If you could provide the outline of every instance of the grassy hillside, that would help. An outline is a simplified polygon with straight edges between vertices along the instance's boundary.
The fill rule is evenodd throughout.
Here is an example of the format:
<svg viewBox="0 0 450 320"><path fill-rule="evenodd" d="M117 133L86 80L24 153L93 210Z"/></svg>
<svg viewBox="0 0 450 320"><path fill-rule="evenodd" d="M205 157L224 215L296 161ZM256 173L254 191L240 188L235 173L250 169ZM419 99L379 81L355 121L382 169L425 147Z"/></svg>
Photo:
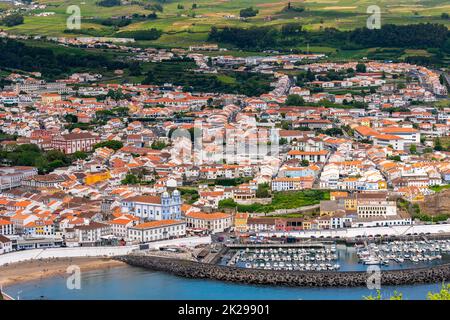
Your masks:
<svg viewBox="0 0 450 320"><path fill-rule="evenodd" d="M393 0L297 0L291 1L291 5L296 8L305 8L302 12L291 11L283 12L283 8L287 7L288 1L270 0L199 0L193 1L179 0L139 0L112 7L101 7L96 4L97 0L36 0L41 4L46 4L47 8L33 11L25 16L25 22L21 25L4 29L14 33L56 36L75 36L71 34L65 34L67 14L66 10L69 5L79 5L83 19L82 30L90 30L89 34L103 36L120 36L120 31L140 30L154 28L161 29L164 33L160 38L149 43L154 45L171 46L187 46L205 41L209 30L212 25L219 27L228 26L245 27L269 25L278 26L293 22L301 22L308 30L317 30L328 27L334 27L344 30L365 26L367 17L366 10L369 5L378 4L382 11L382 23L410 24L417 22L438 22L450 27L450 20L441 19L441 13L450 12L450 3L446 0ZM159 3L163 8L163 12L156 12L158 16L157 20L143 19L135 19L128 25L122 27L104 26L98 20L116 16L123 16L135 14L150 14L154 10L149 10L148 5L154 3ZM240 9L251 7L259 10L258 15L243 21L238 19ZM54 16L35 16L41 12L55 12ZM194 2L198 8L191 9ZM237 18L229 18L232 14Z"/></svg>

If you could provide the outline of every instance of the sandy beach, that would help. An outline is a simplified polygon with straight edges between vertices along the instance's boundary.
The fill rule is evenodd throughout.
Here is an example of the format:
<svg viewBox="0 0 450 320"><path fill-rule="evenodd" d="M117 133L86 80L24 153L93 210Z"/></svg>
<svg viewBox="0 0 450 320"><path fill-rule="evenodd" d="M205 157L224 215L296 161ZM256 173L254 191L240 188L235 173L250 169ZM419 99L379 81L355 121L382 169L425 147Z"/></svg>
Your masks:
<svg viewBox="0 0 450 320"><path fill-rule="evenodd" d="M67 275L67 268L72 265L80 266L81 272L96 269L106 269L126 265L122 262L106 258L89 258L81 257L79 258L58 258L52 259L32 260L8 265L0 267L0 286L6 287L10 285L28 281L38 280L49 277L61 275Z"/></svg>

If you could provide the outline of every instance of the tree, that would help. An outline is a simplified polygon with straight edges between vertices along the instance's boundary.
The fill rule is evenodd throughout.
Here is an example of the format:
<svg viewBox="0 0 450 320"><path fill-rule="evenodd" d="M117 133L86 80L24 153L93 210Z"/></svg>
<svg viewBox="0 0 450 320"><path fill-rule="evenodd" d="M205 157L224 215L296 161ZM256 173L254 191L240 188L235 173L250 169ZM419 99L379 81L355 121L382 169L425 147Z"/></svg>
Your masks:
<svg viewBox="0 0 450 320"><path fill-rule="evenodd" d="M0 158L6 159L10 165L29 166L37 167L39 174L48 173L56 168L66 166L72 163L72 159L60 151L56 150L50 150L45 152L36 145L32 144L23 144L15 147L10 151L0 151Z"/></svg>
<svg viewBox="0 0 450 320"><path fill-rule="evenodd" d="M258 187L256 193L256 197L259 198L268 198L270 195L269 189L270 187L268 183L264 183L262 184L258 184Z"/></svg>
<svg viewBox="0 0 450 320"><path fill-rule="evenodd" d="M450 283L449 285L448 283L446 287L443 283L441 289L438 293L435 293L429 292L427 296L427 300L450 300Z"/></svg>
<svg viewBox="0 0 450 320"><path fill-rule="evenodd" d="M385 24L379 29L360 28L353 30L350 34L349 40L357 44L372 47L391 47L426 48L433 47L440 48L448 36L448 30L446 26L442 24L430 23L418 23L420 24L401 25Z"/></svg>
<svg viewBox="0 0 450 320"><path fill-rule="evenodd" d="M338 136L343 135L343 132L341 128L329 128L324 131L325 134L331 136Z"/></svg>
<svg viewBox="0 0 450 320"><path fill-rule="evenodd" d="M398 161L396 162L401 162L401 157L398 155L394 156L389 156L387 157L389 160Z"/></svg>
<svg viewBox="0 0 450 320"><path fill-rule="evenodd" d="M381 290L377 290L377 295L375 296L369 295L371 296L364 296L364 300L384 300L382 294L381 295ZM394 291L393 295L389 297L388 296L388 300L403 300L403 294L396 291Z"/></svg>
<svg viewBox="0 0 450 320"><path fill-rule="evenodd" d="M426 299L429 300L450 300L450 284L445 285L444 283L443 283L440 291L436 293L431 292L428 292ZM363 296L364 300L384 300L382 293L381 295L381 290L377 290L377 292L376 296L371 295L367 296ZM400 292L394 291L393 295L387 298L389 300L403 300L403 294Z"/></svg>
<svg viewBox="0 0 450 320"><path fill-rule="evenodd" d="M85 152L81 151L77 151L71 155L75 159L83 159L83 160L87 158L88 156L89 155Z"/></svg>
<svg viewBox="0 0 450 320"><path fill-rule="evenodd" d="M48 163L48 169L52 170L51 171L57 168L59 168L65 166L64 162L61 160L55 160Z"/></svg>
<svg viewBox="0 0 450 320"><path fill-rule="evenodd" d="M365 73L366 71L366 65L363 63L358 63L356 66L356 71L360 73Z"/></svg>
<svg viewBox="0 0 450 320"><path fill-rule="evenodd" d="M285 138L280 138L279 141L279 145L284 145L288 143L288 140Z"/></svg>
<svg viewBox="0 0 450 320"><path fill-rule="evenodd" d="M138 177L135 175L130 173L126 175L125 179L124 179L120 182L123 184L138 184L140 181Z"/></svg>
<svg viewBox="0 0 450 320"><path fill-rule="evenodd" d="M301 160L300 164L302 167L306 167L309 166L309 161L305 159Z"/></svg>
<svg viewBox="0 0 450 320"><path fill-rule="evenodd" d="M285 104L288 106L303 106L305 102L304 99L300 96L296 94L290 94L292 95L288 95L287 100L286 98Z"/></svg>
<svg viewBox="0 0 450 320"><path fill-rule="evenodd" d="M284 130L289 130L290 126L290 122L288 121L281 121L281 128Z"/></svg>
<svg viewBox="0 0 450 320"><path fill-rule="evenodd" d="M308 69L305 76L308 81L310 81L310 82L315 80L315 76L313 72L309 69Z"/></svg>
<svg viewBox="0 0 450 320"><path fill-rule="evenodd" d="M57 161L57 160L65 162L67 159L66 155L62 152L58 150L48 150L46 154L46 159L51 162L53 161Z"/></svg>
<svg viewBox="0 0 450 320"><path fill-rule="evenodd" d="M66 114L64 117L65 120L70 123L77 123L78 121L78 117L76 115L72 114Z"/></svg>
<svg viewBox="0 0 450 320"><path fill-rule="evenodd" d="M410 153L412 154L416 154L417 152L417 148L415 144L411 144L410 148L409 149Z"/></svg>
<svg viewBox="0 0 450 320"><path fill-rule="evenodd" d="M120 141L112 140L108 140L110 141L105 141L95 144L93 148L94 149L106 147L115 151L116 151L122 148L123 147L123 143Z"/></svg>
<svg viewBox="0 0 450 320"><path fill-rule="evenodd" d="M195 3L193 3L191 8L193 9L197 9L197 4Z"/></svg>
<svg viewBox="0 0 450 320"><path fill-rule="evenodd" d="M138 76L142 74L142 69L140 63L136 61L132 61L134 62L131 62L129 67L130 75L131 76Z"/></svg>
<svg viewBox="0 0 450 320"><path fill-rule="evenodd" d="M124 31L120 32L121 37L129 38L133 38L136 40L155 40L159 38L162 34L161 30L154 28L150 28L152 29L142 30L136 30ZM146 16L150 19L154 19L157 17L155 13L153 13Z"/></svg>
<svg viewBox="0 0 450 320"><path fill-rule="evenodd" d="M151 144L151 148L155 150L160 150L164 149L167 145L165 142L156 140L157 141L155 141Z"/></svg>
<svg viewBox="0 0 450 320"><path fill-rule="evenodd" d="M252 8L254 7L250 7L240 10L240 17L246 18L248 17L252 17L256 16L259 12L259 10L255 9Z"/></svg>
<svg viewBox="0 0 450 320"><path fill-rule="evenodd" d="M438 151L442 151L443 149L441 142L439 138L436 138L434 142L434 150Z"/></svg>
<svg viewBox="0 0 450 320"><path fill-rule="evenodd" d="M0 20L0 24L5 26L10 27L22 24L24 23L24 19L22 15L18 14L13 14L9 15L4 17L4 18Z"/></svg>
<svg viewBox="0 0 450 320"><path fill-rule="evenodd" d="M237 207L237 203L232 199L231 198L227 198L227 199L220 200L218 204L218 208L221 209L228 208L228 209L232 208L236 208Z"/></svg>
<svg viewBox="0 0 450 320"><path fill-rule="evenodd" d="M96 5L106 7L120 6L121 5L121 1L119 0L104 0L97 2Z"/></svg>
<svg viewBox="0 0 450 320"><path fill-rule="evenodd" d="M281 32L283 36L291 36L296 35L301 33L302 29L302 25L297 23L288 23L290 24L283 25L281 29Z"/></svg>

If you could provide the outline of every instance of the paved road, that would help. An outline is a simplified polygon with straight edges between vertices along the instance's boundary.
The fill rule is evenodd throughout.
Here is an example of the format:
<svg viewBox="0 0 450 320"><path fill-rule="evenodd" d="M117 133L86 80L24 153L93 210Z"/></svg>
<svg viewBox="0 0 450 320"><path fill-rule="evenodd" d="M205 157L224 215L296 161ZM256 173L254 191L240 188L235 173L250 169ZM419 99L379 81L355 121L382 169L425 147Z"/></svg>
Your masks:
<svg viewBox="0 0 450 320"><path fill-rule="evenodd" d="M138 244L133 246L99 247L73 247L37 249L18 251L0 255L0 266L10 263L36 259L56 258L75 257L109 257L128 254L139 248ZM149 242L149 248L158 248L164 246L189 246L193 247L200 244L207 244L211 243L211 237L191 237L168 240Z"/></svg>
<svg viewBox="0 0 450 320"><path fill-rule="evenodd" d="M398 236L410 234L424 234L428 233L433 234L450 234L450 224L436 224L434 225L412 225L398 226L376 227L353 228L341 229L312 230L285 232L260 232L256 234L259 236L271 237L274 235L279 236L283 235L301 238L309 238L313 236L317 238L321 237L340 237L341 239L348 238L354 238L358 236L366 237L368 236L385 235L390 236L388 235Z"/></svg>
<svg viewBox="0 0 450 320"><path fill-rule="evenodd" d="M450 74L445 72L443 74L447 82L448 86L450 86Z"/></svg>

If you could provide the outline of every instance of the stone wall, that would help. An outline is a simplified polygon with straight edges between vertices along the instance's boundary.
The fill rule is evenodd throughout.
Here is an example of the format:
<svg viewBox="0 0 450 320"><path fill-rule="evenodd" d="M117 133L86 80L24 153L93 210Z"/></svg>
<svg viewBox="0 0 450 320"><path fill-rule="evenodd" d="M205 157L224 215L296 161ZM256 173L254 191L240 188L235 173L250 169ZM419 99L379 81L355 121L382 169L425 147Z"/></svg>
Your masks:
<svg viewBox="0 0 450 320"><path fill-rule="evenodd" d="M450 190L447 189L441 192L432 195L426 196L424 201L419 203L420 211L426 214L433 216L441 214L450 214Z"/></svg>
<svg viewBox="0 0 450 320"><path fill-rule="evenodd" d="M244 205L259 204L266 205L271 203L272 202L272 198L252 198L254 199L243 200L235 199L234 201L239 204Z"/></svg>
<svg viewBox="0 0 450 320"><path fill-rule="evenodd" d="M153 270L167 272L179 276L190 278L219 280L249 284L268 285L295 286L320 287L349 287L366 286L369 274L365 272L339 272L325 271L319 272L297 271L288 271L256 270L208 264L197 262L164 258L160 257L148 256L127 255L115 258L130 265L147 268ZM440 283L450 280L450 264L443 264L443 265L426 268L422 268L403 270L382 271L381 276L381 285L398 285L428 283Z"/></svg>

